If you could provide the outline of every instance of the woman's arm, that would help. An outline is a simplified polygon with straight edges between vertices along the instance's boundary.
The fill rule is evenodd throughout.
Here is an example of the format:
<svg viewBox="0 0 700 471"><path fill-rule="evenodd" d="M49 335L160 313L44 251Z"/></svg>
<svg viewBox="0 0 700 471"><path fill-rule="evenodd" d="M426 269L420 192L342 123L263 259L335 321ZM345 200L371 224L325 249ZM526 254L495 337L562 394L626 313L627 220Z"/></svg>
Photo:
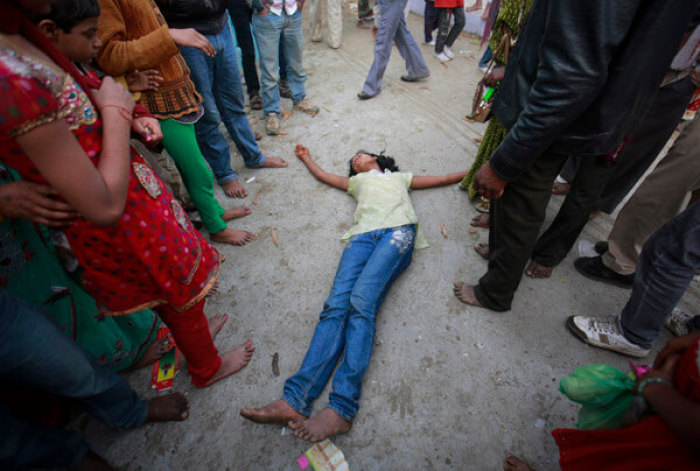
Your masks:
<svg viewBox="0 0 700 471"><path fill-rule="evenodd" d="M305 146L298 144L295 149L296 156L304 163L315 178L324 183L344 191L348 191L348 184L349 178L330 173L324 170L314 161L311 158L308 150Z"/></svg>
<svg viewBox="0 0 700 471"><path fill-rule="evenodd" d="M465 171L437 176L426 176L414 175L411 185L411 189L424 189L447 185L459 182L467 173L466 169Z"/></svg>
<svg viewBox="0 0 700 471"><path fill-rule="evenodd" d="M87 219L99 225L110 225L118 221L123 211L127 194L130 162L129 153L129 139L131 124L127 119L133 107L133 100L124 87L115 83L110 77L106 77L100 89L94 92L96 104L100 110L103 122L103 132L102 149L97 167L94 166L63 120L40 126L16 138L17 142L47 181L77 211Z"/></svg>

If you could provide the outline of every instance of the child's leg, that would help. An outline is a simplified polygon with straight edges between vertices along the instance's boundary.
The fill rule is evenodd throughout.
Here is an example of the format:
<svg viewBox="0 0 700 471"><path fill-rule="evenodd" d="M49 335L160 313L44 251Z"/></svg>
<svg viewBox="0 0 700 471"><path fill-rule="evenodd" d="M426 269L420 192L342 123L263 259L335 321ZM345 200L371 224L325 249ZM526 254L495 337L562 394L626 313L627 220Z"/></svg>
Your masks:
<svg viewBox="0 0 700 471"><path fill-rule="evenodd" d="M186 358L193 384L200 387L205 385L210 378L217 372L221 364L221 359L211 337L207 318L204 313L205 300L202 300L186 311L178 311L167 305L159 306L156 311L171 331L177 345Z"/></svg>
<svg viewBox="0 0 700 471"><path fill-rule="evenodd" d="M463 29L465 25L466 20L464 11L462 7L458 7L453 9L452 9L454 16L454 24L448 35L446 41L446 45L451 48L454 43L459 36Z"/></svg>
<svg viewBox="0 0 700 471"><path fill-rule="evenodd" d="M436 54L440 54L442 52L447 40L449 27L450 13L450 8L437 8L438 12L438 32L436 40L435 51Z"/></svg>
<svg viewBox="0 0 700 471"><path fill-rule="evenodd" d="M194 125L188 124L182 124L172 119L159 120L163 136L162 144L173 159L182 177L184 183L208 231L213 234L226 229L226 224L220 216L225 212L213 195L213 175L200 151L196 139Z"/></svg>

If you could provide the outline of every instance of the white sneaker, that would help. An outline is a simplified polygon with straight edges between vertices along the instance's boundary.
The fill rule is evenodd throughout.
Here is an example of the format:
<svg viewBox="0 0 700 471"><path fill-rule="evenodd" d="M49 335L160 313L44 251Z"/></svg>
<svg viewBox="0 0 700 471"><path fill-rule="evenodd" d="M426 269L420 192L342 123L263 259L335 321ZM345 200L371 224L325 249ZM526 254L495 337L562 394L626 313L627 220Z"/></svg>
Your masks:
<svg viewBox="0 0 700 471"><path fill-rule="evenodd" d="M431 41L425 43L428 45L434 47L436 43L435 39L431 39Z"/></svg>
<svg viewBox="0 0 700 471"><path fill-rule="evenodd" d="M567 320L567 327L577 336L589 344L601 348L617 352L629 356L640 358L646 357L649 353L650 349L645 349L627 340L624 336L619 323L619 319L613 316L606 317L570 316Z"/></svg>
<svg viewBox="0 0 700 471"><path fill-rule="evenodd" d="M481 72L486 73L488 71L488 67L486 66L482 66L478 67Z"/></svg>
<svg viewBox="0 0 700 471"><path fill-rule="evenodd" d="M440 61L443 62L447 62L451 59L445 55L444 52L439 53L439 54L434 52L434 56Z"/></svg>
<svg viewBox="0 0 700 471"><path fill-rule="evenodd" d="M688 328L689 323L694 316L683 311L676 307L665 321L664 326L669 330L676 336L681 336L686 335L690 332Z"/></svg>
<svg viewBox="0 0 700 471"><path fill-rule="evenodd" d="M455 55L448 46L444 46L443 48L443 52L449 59L453 59L455 56Z"/></svg>

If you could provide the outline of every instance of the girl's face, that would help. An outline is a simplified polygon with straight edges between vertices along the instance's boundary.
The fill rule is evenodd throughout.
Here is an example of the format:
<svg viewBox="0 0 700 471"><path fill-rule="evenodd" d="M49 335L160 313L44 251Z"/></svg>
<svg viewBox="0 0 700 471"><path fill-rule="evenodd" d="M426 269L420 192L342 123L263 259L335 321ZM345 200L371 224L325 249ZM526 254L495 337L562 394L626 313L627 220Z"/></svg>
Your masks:
<svg viewBox="0 0 700 471"><path fill-rule="evenodd" d="M356 173L361 173L366 172L376 167L377 158L367 154L359 153L352 158L351 165L353 169Z"/></svg>

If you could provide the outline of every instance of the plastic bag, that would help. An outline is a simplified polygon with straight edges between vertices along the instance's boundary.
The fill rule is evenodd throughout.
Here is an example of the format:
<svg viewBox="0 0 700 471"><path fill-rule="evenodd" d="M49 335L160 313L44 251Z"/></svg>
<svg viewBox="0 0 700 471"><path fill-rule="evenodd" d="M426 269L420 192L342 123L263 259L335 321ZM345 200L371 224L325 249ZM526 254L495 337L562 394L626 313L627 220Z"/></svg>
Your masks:
<svg viewBox="0 0 700 471"><path fill-rule="evenodd" d="M629 407L636 397L634 390L635 378L633 374L624 372L617 368L604 364L597 364L577 368L572 375L560 381L560 391L571 400L582 405L576 427L580 429L611 429L625 426L625 416Z"/></svg>

